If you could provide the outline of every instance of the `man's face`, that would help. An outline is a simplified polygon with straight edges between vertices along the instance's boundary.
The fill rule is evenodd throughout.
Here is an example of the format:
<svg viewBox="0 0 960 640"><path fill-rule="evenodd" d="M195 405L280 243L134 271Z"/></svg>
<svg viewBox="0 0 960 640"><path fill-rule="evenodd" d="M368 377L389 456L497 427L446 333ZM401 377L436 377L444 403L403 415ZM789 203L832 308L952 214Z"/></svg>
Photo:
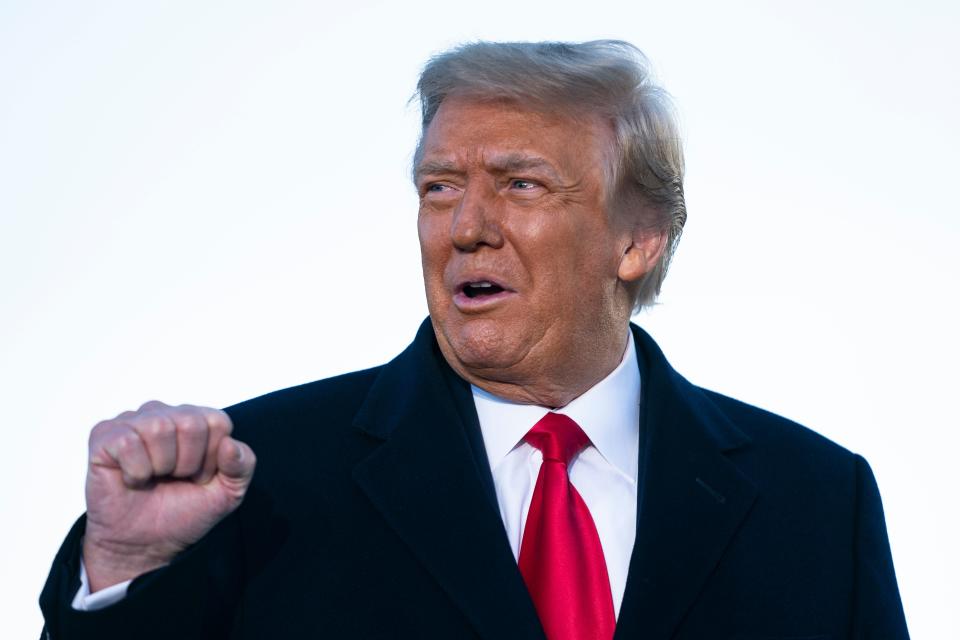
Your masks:
<svg viewBox="0 0 960 640"><path fill-rule="evenodd" d="M612 369L622 356L631 304L617 271L631 242L631 230L616 227L604 207L604 155L612 146L612 133L600 122L533 111L510 102L453 97L445 99L426 133L416 178L420 201L418 225L427 301L441 350L454 369L469 381L498 394L540 404L568 403L570 391L582 392Z"/></svg>

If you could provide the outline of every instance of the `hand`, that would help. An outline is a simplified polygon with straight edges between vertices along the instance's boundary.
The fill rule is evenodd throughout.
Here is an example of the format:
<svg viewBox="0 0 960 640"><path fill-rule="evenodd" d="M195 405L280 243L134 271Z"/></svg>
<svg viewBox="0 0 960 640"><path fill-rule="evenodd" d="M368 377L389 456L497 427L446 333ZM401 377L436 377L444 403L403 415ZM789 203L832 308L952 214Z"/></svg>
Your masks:
<svg viewBox="0 0 960 640"><path fill-rule="evenodd" d="M169 563L175 556L197 541L240 504L252 478L256 460L249 446L231 437L232 423L225 413L215 409L185 405L175 407L154 401L95 425L89 439L89 462L86 486L87 518L83 547L83 556L92 591L124 581Z"/></svg>

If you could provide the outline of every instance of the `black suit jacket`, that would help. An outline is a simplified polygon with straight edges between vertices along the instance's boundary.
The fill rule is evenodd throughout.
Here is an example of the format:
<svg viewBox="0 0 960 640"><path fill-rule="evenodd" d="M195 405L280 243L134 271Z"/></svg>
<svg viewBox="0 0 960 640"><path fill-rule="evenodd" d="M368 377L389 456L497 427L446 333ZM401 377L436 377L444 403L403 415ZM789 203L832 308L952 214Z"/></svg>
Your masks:
<svg viewBox="0 0 960 640"><path fill-rule="evenodd" d="M77 587L82 517L57 556L40 600L50 638L483 638L489 640L544 637L511 551L499 514L469 386L452 372L439 352L430 323L425 321L412 345L386 366L284 390L228 408L239 436L259 454L256 475L242 506L169 566L136 579L124 601L97 612L75 612L69 606ZM649 335L633 326L643 387L636 541L616 633L616 639L839 638L907 638L877 486L864 459L787 420L690 384L673 370Z"/></svg>

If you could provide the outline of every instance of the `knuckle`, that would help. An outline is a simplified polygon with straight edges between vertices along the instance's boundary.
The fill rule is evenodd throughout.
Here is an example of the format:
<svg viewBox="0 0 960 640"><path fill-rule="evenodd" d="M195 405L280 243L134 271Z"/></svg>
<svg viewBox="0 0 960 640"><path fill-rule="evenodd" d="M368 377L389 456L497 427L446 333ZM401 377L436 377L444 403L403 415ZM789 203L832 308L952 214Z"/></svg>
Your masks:
<svg viewBox="0 0 960 640"><path fill-rule="evenodd" d="M133 430L129 423L108 420L98 423L91 431L88 445L91 451L95 449L104 449L117 451L118 445L125 437L130 435ZM135 438L137 434L133 434Z"/></svg>
<svg viewBox="0 0 960 640"><path fill-rule="evenodd" d="M211 426L211 428L223 433L228 434L232 432L233 426L231 419L224 411L216 409L206 409L206 420Z"/></svg>
<svg viewBox="0 0 960 640"><path fill-rule="evenodd" d="M94 425L90 432L89 441L91 444L101 439L111 430L112 430L116 423L111 420L103 420Z"/></svg>
<svg viewBox="0 0 960 640"><path fill-rule="evenodd" d="M154 438L161 438L171 432L171 424L162 416L155 415L150 417L145 426L146 431L148 435Z"/></svg>
<svg viewBox="0 0 960 640"><path fill-rule="evenodd" d="M158 400L149 400L141 405L137 412L156 410L160 410L164 409L169 408L169 405Z"/></svg>
<svg viewBox="0 0 960 640"><path fill-rule="evenodd" d="M114 446L119 456L126 458L128 458L138 450L140 446L140 440L136 433L130 431L118 436L114 442Z"/></svg>
<svg viewBox="0 0 960 640"><path fill-rule="evenodd" d="M174 426L170 420L165 416L161 414L153 414L145 417L141 429L142 433L150 439L159 440L171 435L174 431Z"/></svg>
<svg viewBox="0 0 960 640"><path fill-rule="evenodd" d="M193 434L201 434L205 436L209 433L213 436L223 433L230 433L232 425L228 416L220 410L206 407L187 404L183 404L174 408L177 423L179 428L186 427Z"/></svg>
<svg viewBox="0 0 960 640"><path fill-rule="evenodd" d="M204 432L203 424L201 421L191 418L181 421L177 426L178 431L183 435L189 438L200 435Z"/></svg>
<svg viewBox="0 0 960 640"><path fill-rule="evenodd" d="M185 413L177 417L177 428L180 434L191 439L195 439L206 435L207 426L204 420L198 415L191 413Z"/></svg>

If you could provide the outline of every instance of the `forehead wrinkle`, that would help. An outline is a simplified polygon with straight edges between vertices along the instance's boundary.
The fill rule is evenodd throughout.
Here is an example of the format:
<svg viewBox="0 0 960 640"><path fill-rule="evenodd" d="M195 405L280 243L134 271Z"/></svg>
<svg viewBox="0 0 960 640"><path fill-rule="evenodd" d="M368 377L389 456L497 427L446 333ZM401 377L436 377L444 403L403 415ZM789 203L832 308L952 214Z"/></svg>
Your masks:
<svg viewBox="0 0 960 640"><path fill-rule="evenodd" d="M531 170L538 170L545 171L554 179L560 181L560 176L553 164L544 158L534 155L512 152L514 153L494 153L484 158L484 164L489 170L499 173L506 173Z"/></svg>

